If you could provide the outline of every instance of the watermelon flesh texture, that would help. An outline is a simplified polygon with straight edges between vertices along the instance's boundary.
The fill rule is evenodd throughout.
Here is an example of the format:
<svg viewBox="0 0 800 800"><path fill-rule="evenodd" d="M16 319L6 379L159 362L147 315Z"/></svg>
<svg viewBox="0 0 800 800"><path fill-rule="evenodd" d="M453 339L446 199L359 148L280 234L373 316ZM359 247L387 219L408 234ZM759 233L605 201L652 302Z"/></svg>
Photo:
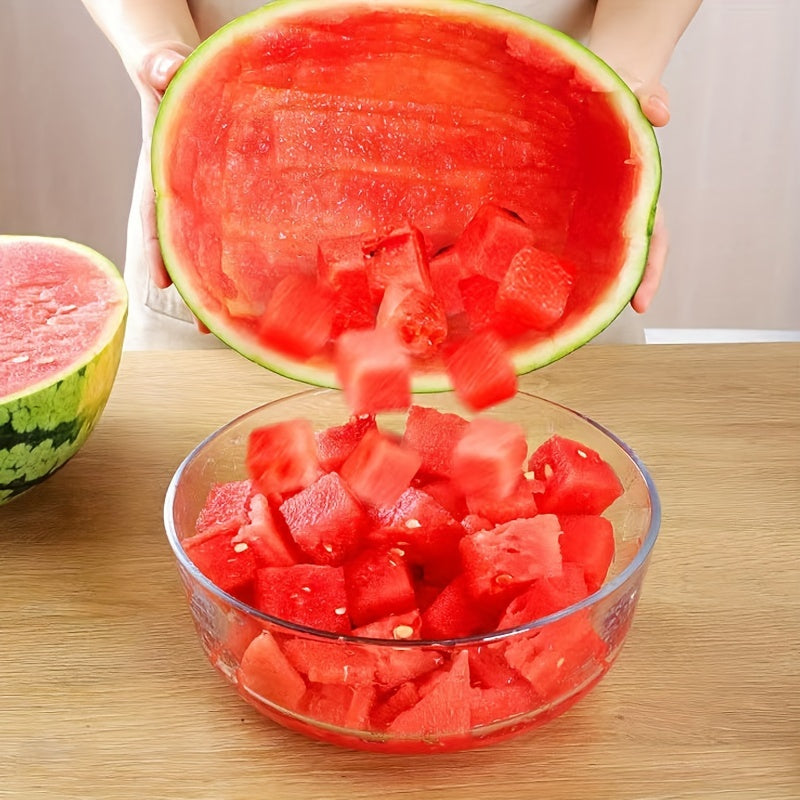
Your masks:
<svg viewBox="0 0 800 800"><path fill-rule="evenodd" d="M82 447L102 413L111 390L119 364L127 310L127 294L119 272L105 257L78 243L44 237L0 236L0 504L23 493L59 469Z"/></svg>
<svg viewBox="0 0 800 800"><path fill-rule="evenodd" d="M564 313L555 330L522 332L512 343L512 357L518 372L537 367L577 347L609 323L631 297L643 270L660 176L656 142L633 97L611 71L576 43L538 24L498 9L463 1L431 4L422 1L400 5L337 3L320 8L303 2L270 6L247 15L199 47L168 87L154 134L154 171L162 252L174 282L196 314L212 331L245 355L276 370L313 383L336 385L330 346L302 362L270 348L258 336L258 321L276 284L288 273L315 274L320 240L379 235L410 223L423 233L430 255L451 244L480 207L493 202L520 216L535 232L538 246L577 265L575 279ZM440 358L416 359L416 389L449 388Z"/></svg>

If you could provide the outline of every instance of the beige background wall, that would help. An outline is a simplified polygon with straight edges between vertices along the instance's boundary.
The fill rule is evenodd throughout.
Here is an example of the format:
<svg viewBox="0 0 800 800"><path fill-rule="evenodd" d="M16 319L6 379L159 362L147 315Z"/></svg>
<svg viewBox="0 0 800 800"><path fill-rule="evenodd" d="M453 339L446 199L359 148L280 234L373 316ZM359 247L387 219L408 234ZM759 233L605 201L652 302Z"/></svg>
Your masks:
<svg viewBox="0 0 800 800"><path fill-rule="evenodd" d="M800 0L706 0L679 48L665 78L673 98L673 121L660 133L665 171L663 201L671 231L672 245L667 276L646 324L656 328L730 328L800 330ZM113 50L95 28L78 0L0 0L0 231L60 235L86 242L122 264L126 218L139 137L137 99Z"/></svg>

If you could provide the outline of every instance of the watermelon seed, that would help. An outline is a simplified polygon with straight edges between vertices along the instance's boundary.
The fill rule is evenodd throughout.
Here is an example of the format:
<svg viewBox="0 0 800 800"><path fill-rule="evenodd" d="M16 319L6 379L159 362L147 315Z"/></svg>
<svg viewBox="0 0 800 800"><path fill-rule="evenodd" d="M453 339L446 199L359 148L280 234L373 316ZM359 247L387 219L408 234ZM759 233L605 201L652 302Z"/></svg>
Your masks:
<svg viewBox="0 0 800 800"><path fill-rule="evenodd" d="M414 632L412 627L408 625L404 624L400 624L394 628L393 635L395 639L407 639L411 637Z"/></svg>
<svg viewBox="0 0 800 800"><path fill-rule="evenodd" d="M328 543L323 543L323 549L329 554L333 552L333 546Z"/></svg>
<svg viewBox="0 0 800 800"><path fill-rule="evenodd" d="M19 364L27 362L29 359L29 355L20 355L11 359L11 363Z"/></svg>
<svg viewBox="0 0 800 800"><path fill-rule="evenodd" d="M248 544L245 542L237 542L233 547L234 552L239 553L246 551L248 548Z"/></svg>
<svg viewBox="0 0 800 800"><path fill-rule="evenodd" d="M546 463L543 470L545 479L548 479L552 477L554 473L552 466L548 463Z"/></svg>
<svg viewBox="0 0 800 800"><path fill-rule="evenodd" d="M37 365L45 365L53 363L55 361L55 357L51 356L46 356L37 360Z"/></svg>
<svg viewBox="0 0 800 800"><path fill-rule="evenodd" d="M421 524L419 520L411 518L413 519L408 519L405 523L405 527L410 529L415 528L420 528Z"/></svg>
<svg viewBox="0 0 800 800"><path fill-rule="evenodd" d="M513 582L513 578L510 574L506 573L502 573L497 575L494 579L495 583L501 586L505 586L509 585Z"/></svg>
<svg viewBox="0 0 800 800"><path fill-rule="evenodd" d="M531 480L535 480L535 473L532 471L527 471L523 473L523 477L527 480L529 481Z"/></svg>
<svg viewBox="0 0 800 800"><path fill-rule="evenodd" d="M565 658L563 656L558 659L556 666L557 668L561 668L565 662Z"/></svg>
<svg viewBox="0 0 800 800"><path fill-rule="evenodd" d="M389 552L394 555L400 558L404 557L405 555L405 551L399 547L393 547L395 548L391 548Z"/></svg>
<svg viewBox="0 0 800 800"><path fill-rule="evenodd" d="M346 608L344 607L339 607L334 610L335 615L342 616L346 613Z"/></svg>
<svg viewBox="0 0 800 800"><path fill-rule="evenodd" d="M582 458L588 458L587 454L582 450L578 449L576 454Z"/></svg>
<svg viewBox="0 0 800 800"><path fill-rule="evenodd" d="M73 304L68 304L58 308L57 313L60 314L65 314L77 310L77 306Z"/></svg>
<svg viewBox="0 0 800 800"><path fill-rule="evenodd" d="M311 590L309 586L305 586L301 587L302 592L303 591L309 593L311 592Z"/></svg>

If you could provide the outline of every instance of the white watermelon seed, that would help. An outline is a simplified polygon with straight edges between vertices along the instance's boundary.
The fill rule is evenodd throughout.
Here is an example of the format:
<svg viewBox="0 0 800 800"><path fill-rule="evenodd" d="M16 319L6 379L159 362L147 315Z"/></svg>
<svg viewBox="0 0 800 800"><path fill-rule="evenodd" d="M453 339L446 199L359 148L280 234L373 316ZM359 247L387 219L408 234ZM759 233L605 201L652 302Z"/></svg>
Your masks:
<svg viewBox="0 0 800 800"><path fill-rule="evenodd" d="M233 547L234 552L239 553L246 551L248 548L248 544L245 542L237 542Z"/></svg>
<svg viewBox="0 0 800 800"><path fill-rule="evenodd" d="M422 525L420 521L412 518L413 519L408 519L405 523L405 527L410 529L415 528L420 528Z"/></svg>
<svg viewBox="0 0 800 800"><path fill-rule="evenodd" d="M400 624L394 628L393 635L395 639L407 639L413 636L414 631L412 627L408 625L404 624Z"/></svg>
<svg viewBox="0 0 800 800"><path fill-rule="evenodd" d="M339 607L334 610L335 615L341 616L345 614L346 612L346 608L344 607Z"/></svg>
<svg viewBox="0 0 800 800"><path fill-rule="evenodd" d="M29 359L29 355L20 355L11 359L11 363L18 364L27 362Z"/></svg>

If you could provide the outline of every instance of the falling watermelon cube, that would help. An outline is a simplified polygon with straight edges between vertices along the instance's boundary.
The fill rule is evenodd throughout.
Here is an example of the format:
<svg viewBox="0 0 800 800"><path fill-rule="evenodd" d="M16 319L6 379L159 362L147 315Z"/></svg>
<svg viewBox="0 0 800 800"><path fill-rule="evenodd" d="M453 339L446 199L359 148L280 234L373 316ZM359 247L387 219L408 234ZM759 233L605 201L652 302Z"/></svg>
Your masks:
<svg viewBox="0 0 800 800"><path fill-rule="evenodd" d="M411 401L411 363L409 354L395 330L380 328L372 330L347 330L337 340L335 350L336 372L349 407L353 414L359 415L407 409Z"/></svg>

